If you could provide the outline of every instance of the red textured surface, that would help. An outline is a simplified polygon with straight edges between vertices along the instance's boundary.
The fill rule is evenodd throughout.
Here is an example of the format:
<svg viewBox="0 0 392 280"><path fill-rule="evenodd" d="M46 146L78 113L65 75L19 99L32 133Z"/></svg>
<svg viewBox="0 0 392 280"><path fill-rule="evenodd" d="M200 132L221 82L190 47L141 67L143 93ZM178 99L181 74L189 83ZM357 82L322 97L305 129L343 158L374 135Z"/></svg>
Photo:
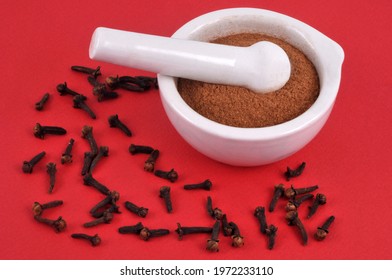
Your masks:
<svg viewBox="0 0 392 280"><path fill-rule="evenodd" d="M117 1L109 4L101 1L49 1L45 3L10 1L2 7L1 52L2 101L0 105L2 134L1 143L0 250L0 259L392 259L390 211L392 172L391 124L392 116L392 77L390 73L392 41L389 27L392 14L391 1L376 1L369 5L359 1L220 1L158 1ZM292 16L318 29L342 45L346 55L339 94L330 118L320 134L302 150L287 159L270 165L250 168L232 167L213 161L194 150L177 134L164 113L157 89L142 95L120 91L120 98L114 101L97 103L85 76L71 71L70 65L101 66L104 75L140 75L149 73L88 60L88 47L92 32L98 25L139 32L169 36L185 22L206 12L224 8L245 6L268 9ZM287 166L295 166L304 161L308 162L304 174L291 182L296 186L319 184L321 192L327 195L328 201L312 219L303 221L309 232L309 245L303 246L295 229L287 226L284 217L284 200L280 201L274 213L267 213L267 220L279 227L275 250L266 250L266 238L260 234L252 211L259 205L269 205L274 184L287 183L282 175ZM111 224L85 230L81 225L90 219L88 211L95 203L103 198L101 194L83 185L80 173L84 152L89 149L87 142L79 135L84 124L92 125L98 145L109 145L110 155L99 163L94 174L99 181L121 193L120 205L123 213L116 216ZM177 222L187 225L212 225L213 221L205 212L206 195L212 196L215 205L225 211L229 219L238 224L245 239L245 247L236 249L230 246L230 239L221 237L219 254L205 251L207 235L187 236L179 242L174 231ZM146 172L142 168L145 156L131 156L127 150L130 143L147 144L162 150L156 168L178 170L181 178L175 183L168 183ZM33 201L45 202L61 198L65 205L45 212L46 216L55 218L61 214L68 223L67 231L58 234L33 220L31 209ZM119 226L134 224L139 221L151 228L170 228L171 235L144 242L136 237L117 234ZM82 111L73 109L71 98L58 96L56 85L65 81L72 88L88 96L88 101L98 117L93 121ZM37 123L64 126L68 132L66 136L48 136L44 141L33 137L32 128ZM135 134L130 139L108 126L107 117L116 112ZM335 215L336 219L325 242L316 242L312 236L315 230L330 215ZM69 236L75 232L98 233L103 239L101 246L94 248ZM44 149L48 155L35 168L32 174L22 174L21 163ZM162 185L172 186L173 214L167 214L157 192ZM185 184L201 181L209 177L214 184L212 192L197 191L189 193L181 188ZM149 208L150 212L146 219L139 219L122 206L127 199ZM48 182L45 166L50 160L57 163L57 181L53 194L47 194ZM60 164L60 157L70 137L75 139L73 164L64 166ZM34 104L46 92L50 92L50 98L43 112L34 111ZM301 206L300 217L304 219L306 206Z"/></svg>

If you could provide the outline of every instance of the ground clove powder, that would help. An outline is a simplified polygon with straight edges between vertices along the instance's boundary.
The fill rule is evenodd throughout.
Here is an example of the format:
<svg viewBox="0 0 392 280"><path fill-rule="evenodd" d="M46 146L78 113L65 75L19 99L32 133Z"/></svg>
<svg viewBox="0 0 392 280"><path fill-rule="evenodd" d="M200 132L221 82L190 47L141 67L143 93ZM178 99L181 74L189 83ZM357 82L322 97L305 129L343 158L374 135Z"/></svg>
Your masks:
<svg viewBox="0 0 392 280"><path fill-rule="evenodd" d="M316 101L320 89L318 76L315 68L311 61L299 50L288 43L284 41L264 34L248 33L242 33L215 39L212 43L240 46L249 46L259 41L265 40L270 41L280 46L286 51L291 63L291 75L289 80L285 86L279 90L269 93L263 94L259 94L242 87L212 84L180 78L178 81L178 91L186 103L197 112L207 118L222 124L238 127L264 127L279 124L290 120L300 115L304 112Z"/></svg>

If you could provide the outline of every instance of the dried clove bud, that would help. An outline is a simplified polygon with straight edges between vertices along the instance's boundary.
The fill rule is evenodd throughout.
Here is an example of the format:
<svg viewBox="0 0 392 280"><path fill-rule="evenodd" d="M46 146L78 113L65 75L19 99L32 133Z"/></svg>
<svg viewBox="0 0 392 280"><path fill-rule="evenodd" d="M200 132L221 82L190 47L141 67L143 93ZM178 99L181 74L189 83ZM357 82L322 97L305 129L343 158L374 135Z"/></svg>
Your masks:
<svg viewBox="0 0 392 280"><path fill-rule="evenodd" d="M279 184L275 186L274 187L274 192L273 197L270 203L269 208L269 212L273 212L276 206L278 199L283 196L284 190L284 186L283 184Z"/></svg>
<svg viewBox="0 0 392 280"><path fill-rule="evenodd" d="M151 152L151 153L145 162L144 166L144 170L148 172L153 172L154 170L156 161L159 156L159 150L156 150L155 148L155 150Z"/></svg>
<svg viewBox="0 0 392 280"><path fill-rule="evenodd" d="M288 182L291 178L300 176L303 172L306 165L305 161L304 163L303 161L296 169L292 169L289 167L287 167L287 169L285 173L284 174L286 178L286 179Z"/></svg>
<svg viewBox="0 0 392 280"><path fill-rule="evenodd" d="M178 177L178 172L173 169L169 170L171 171L156 170L154 173L155 176L165 179L171 182L173 182L177 181Z"/></svg>

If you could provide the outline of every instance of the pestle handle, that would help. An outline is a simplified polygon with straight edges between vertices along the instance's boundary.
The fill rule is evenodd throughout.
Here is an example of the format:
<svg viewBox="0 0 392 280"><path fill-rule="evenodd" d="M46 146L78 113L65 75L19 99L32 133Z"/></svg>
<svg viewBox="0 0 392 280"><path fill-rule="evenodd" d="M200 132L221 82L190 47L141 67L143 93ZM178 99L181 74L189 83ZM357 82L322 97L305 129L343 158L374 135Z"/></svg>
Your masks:
<svg viewBox="0 0 392 280"><path fill-rule="evenodd" d="M97 60L158 73L165 75L186 78L211 83L242 86L260 93L270 92L279 89L285 85L289 78L291 70L289 58L282 48L275 44L265 41L259 42L249 47L238 47L195 41L143 34L100 27L95 30L90 43L89 54L91 59Z"/></svg>

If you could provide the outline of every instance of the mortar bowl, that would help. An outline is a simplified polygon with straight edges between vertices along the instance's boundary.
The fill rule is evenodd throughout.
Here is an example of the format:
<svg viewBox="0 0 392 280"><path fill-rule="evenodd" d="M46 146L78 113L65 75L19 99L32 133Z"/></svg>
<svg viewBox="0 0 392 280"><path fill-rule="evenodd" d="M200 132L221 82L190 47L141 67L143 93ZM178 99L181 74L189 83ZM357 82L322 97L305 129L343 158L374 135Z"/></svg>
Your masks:
<svg viewBox="0 0 392 280"><path fill-rule="evenodd" d="M268 127L252 128L235 127L221 124L204 117L192 109L182 98L177 88L178 78L164 75L158 75L158 79L161 100L166 113L170 121L179 134L195 149L208 157L220 162L237 166L255 166L269 164L283 159L300 150L316 136L325 124L333 108L339 88L341 77L341 70L344 57L343 49L335 42L314 28L300 21L288 16L267 10L252 8L234 8L214 11L200 16L188 22L175 32L172 37L183 39L203 41L211 41L217 38L240 33L261 33L275 37L285 41L302 51L314 65L319 76L320 88L319 96L313 105L306 111L297 117L286 122Z"/></svg>

